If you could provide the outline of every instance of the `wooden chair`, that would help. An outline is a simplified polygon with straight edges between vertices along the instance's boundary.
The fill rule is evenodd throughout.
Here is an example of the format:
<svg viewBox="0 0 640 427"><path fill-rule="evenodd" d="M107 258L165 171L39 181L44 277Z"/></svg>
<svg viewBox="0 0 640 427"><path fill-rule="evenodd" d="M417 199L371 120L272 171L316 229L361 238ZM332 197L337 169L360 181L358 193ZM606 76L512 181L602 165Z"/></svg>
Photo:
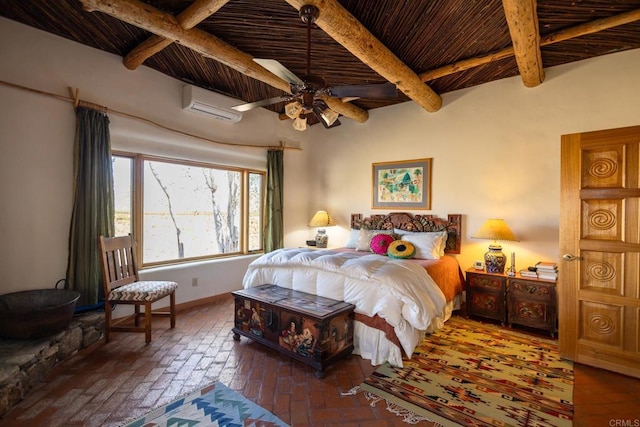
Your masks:
<svg viewBox="0 0 640 427"><path fill-rule="evenodd" d="M175 327L175 291L177 287L177 283L169 281L140 281L138 273L135 251L135 242L131 235L118 237L108 238L99 235L99 246L101 253L105 300L105 341L109 343L110 331L131 332L144 332L147 344L151 342L151 328L152 316L169 316L171 329ZM131 316L113 321L112 316L112 310L116 304L123 304L134 305L133 326L120 325L125 321L130 320ZM152 311L152 304L166 296L170 298L169 311ZM139 325L140 317L144 317L144 326ZM144 306L144 313L140 312L140 306Z"/></svg>

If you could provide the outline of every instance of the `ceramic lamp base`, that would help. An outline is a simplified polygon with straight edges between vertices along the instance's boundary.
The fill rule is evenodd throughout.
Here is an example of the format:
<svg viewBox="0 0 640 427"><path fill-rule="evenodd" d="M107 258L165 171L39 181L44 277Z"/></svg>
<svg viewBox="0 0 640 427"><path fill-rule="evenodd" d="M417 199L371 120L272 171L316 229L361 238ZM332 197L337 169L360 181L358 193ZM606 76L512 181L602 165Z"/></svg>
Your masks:
<svg viewBox="0 0 640 427"><path fill-rule="evenodd" d="M484 256L485 261L486 271L490 273L504 273L506 262L506 257L502 250L500 246L495 246L491 245L488 252Z"/></svg>
<svg viewBox="0 0 640 427"><path fill-rule="evenodd" d="M326 235L326 231L323 229L319 229L317 232L315 239L317 248L327 248L328 242L328 236Z"/></svg>

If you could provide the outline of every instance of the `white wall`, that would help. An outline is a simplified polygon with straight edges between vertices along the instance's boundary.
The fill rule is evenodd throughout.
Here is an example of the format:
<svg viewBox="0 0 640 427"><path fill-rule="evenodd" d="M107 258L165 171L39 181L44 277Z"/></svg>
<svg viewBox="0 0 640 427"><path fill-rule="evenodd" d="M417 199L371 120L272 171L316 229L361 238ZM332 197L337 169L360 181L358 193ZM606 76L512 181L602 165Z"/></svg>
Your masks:
<svg viewBox="0 0 640 427"><path fill-rule="evenodd" d="M68 97L68 87L79 88L81 99L109 107L112 149L250 167L265 170L267 149L223 146L180 135L118 115L113 110L144 117L169 127L217 141L277 147L281 141L292 147L303 144L307 134L297 132L271 112L261 109L245 113L241 123L228 124L182 110L182 83L145 67L130 72L123 66L121 58L0 18L0 51L4 55L0 65L0 80ZM66 276L67 245L72 199L72 170L75 117L71 103L3 85L0 89L0 198L2 205L0 213L0 254L0 293L31 289L53 287L57 280ZM246 256L143 271L144 278L162 278L179 282L177 302L181 303L239 289L247 265L256 256ZM306 162L304 150L294 152L297 164ZM192 278L198 278L198 287L192 287Z"/></svg>
<svg viewBox="0 0 640 427"><path fill-rule="evenodd" d="M375 162L433 157L432 210L434 214L460 213L464 215L463 253L458 257L464 269L485 252L489 242L468 238L489 217L503 217L522 241L503 243L506 252L516 251L519 269L542 259L553 260L558 258L560 139L561 134L635 125L640 123L640 49L546 70L547 80L538 88L525 88L518 77L444 95L444 107L438 113L428 113L412 102L371 111L369 121L363 125L344 118L340 127L329 130L316 126L304 134L293 131L290 122L280 122L275 114L260 110L247 113L240 124L226 125L181 111L181 83L145 67L130 72L122 65L121 58L0 18L0 80L68 96L67 87L79 88L81 98L212 139L249 144L278 145L280 140L303 149L285 151L285 246L300 246L316 232L305 225L317 209L327 209L336 219L339 226L328 229L331 246L346 242L350 212L371 213L371 164ZM51 286L65 274L72 181L72 152L75 121L71 104L0 85L0 234L2 238L0 293ZM264 168L265 149L226 148L163 131L110 113L113 148ZM178 303L238 289L250 256L146 272L146 277L166 277L179 281ZM191 288L191 278L198 277L199 287Z"/></svg>
<svg viewBox="0 0 640 427"><path fill-rule="evenodd" d="M313 139L309 144L311 173L314 177L308 190L312 195L310 212L322 207L335 217L339 226L328 229L329 245L340 245L348 239L349 213L383 213L371 210L372 163L377 162L433 157L432 210L423 212L443 216L450 212L464 214L463 247L459 260L465 270L474 260L481 259L490 242L468 238L489 218L504 218L519 238L520 242L503 242L504 253L516 252L516 268L525 268L538 260L558 260L560 196L560 135L640 124L640 50L636 49L563 66L546 69L546 82L535 88L525 88L519 76L443 95L443 109L431 114L411 102L370 111L370 120L363 125L341 118L343 125L329 131L316 126L310 133ZM289 245L301 244L303 240L296 235L287 241ZM314 235L310 229L304 238Z"/></svg>

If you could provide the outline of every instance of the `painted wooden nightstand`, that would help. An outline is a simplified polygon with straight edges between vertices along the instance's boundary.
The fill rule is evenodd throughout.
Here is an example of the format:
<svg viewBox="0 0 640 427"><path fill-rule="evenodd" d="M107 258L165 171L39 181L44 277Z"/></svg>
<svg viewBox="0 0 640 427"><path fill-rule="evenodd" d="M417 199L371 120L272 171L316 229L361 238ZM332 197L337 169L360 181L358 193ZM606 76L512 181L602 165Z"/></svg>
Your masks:
<svg viewBox="0 0 640 427"><path fill-rule="evenodd" d="M474 268L466 269L467 290L467 316L478 316L498 320L504 325L506 320L506 302L505 298L507 283L507 276L503 274L498 274L488 273L482 270L477 270Z"/></svg>
<svg viewBox="0 0 640 427"><path fill-rule="evenodd" d="M549 331L553 339L557 331L557 313L556 282L552 281L534 278L525 278L519 275L508 278L507 293L507 313L509 326L516 324Z"/></svg>
<svg viewBox="0 0 640 427"><path fill-rule="evenodd" d="M467 288L467 315L497 320L504 324L511 326L515 324L549 331L553 338L557 332L557 314L556 283L552 281L534 278L526 278L519 275L512 277L503 274L489 273L471 268L466 270Z"/></svg>

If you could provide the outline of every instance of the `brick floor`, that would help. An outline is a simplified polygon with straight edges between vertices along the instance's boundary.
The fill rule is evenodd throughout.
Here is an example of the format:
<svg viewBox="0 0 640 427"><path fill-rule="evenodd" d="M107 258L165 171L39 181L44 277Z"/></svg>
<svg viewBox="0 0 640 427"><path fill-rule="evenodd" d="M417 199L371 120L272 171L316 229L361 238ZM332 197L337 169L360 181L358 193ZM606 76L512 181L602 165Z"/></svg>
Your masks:
<svg viewBox="0 0 640 427"><path fill-rule="evenodd" d="M313 369L243 337L240 342L232 340L233 302L230 296L225 296L210 304L179 312L176 329L169 329L167 319L158 319L154 324L152 344L145 345L143 334L115 333L109 345L101 341L59 364L43 382L32 389L26 398L0 420L0 426L115 426L132 417L139 416L186 393L216 381L220 381L294 426L376 427L405 425L399 417L387 411L384 401L372 408L362 393L352 396L340 395L363 381L376 368L356 355L327 368L325 379L316 379ZM575 365L575 426L640 425L621 422L640 420L640 380L581 365Z"/></svg>

